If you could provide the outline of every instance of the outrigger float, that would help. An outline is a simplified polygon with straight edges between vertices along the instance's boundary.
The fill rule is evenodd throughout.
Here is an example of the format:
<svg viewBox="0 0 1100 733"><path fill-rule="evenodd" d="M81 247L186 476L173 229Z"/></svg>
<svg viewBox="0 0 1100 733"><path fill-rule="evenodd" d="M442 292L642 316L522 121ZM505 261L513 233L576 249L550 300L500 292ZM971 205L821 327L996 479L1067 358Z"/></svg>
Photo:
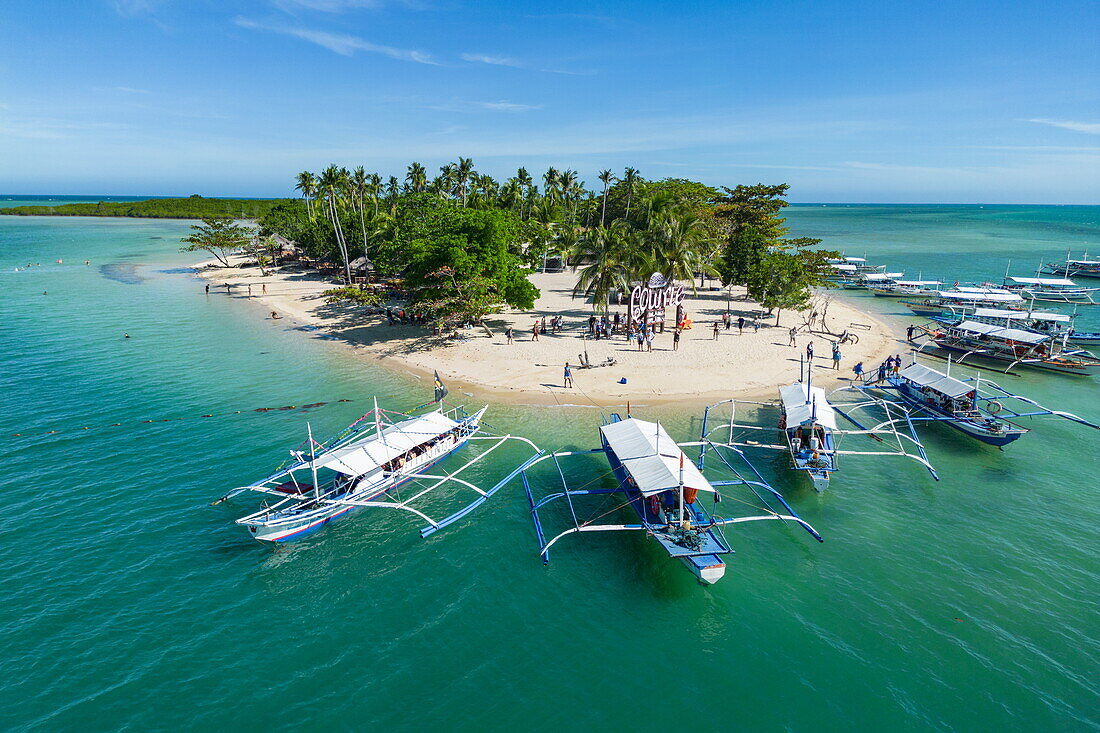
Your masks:
<svg viewBox="0 0 1100 733"><path fill-rule="evenodd" d="M725 556L734 552L721 529L732 524L772 520L796 523L821 542L821 534L796 514L782 497L735 448L726 455L705 437L700 441L676 443L659 423L611 414L610 420L600 427L601 447L586 450L555 452L537 457L519 471L531 510L531 515L543 563L549 563L549 549L565 536L587 532L642 531L672 557L679 560L703 583L716 583L726 571ZM566 459L598 453L606 455L616 487L589 487L603 479L602 475L578 488L569 488L563 468ZM727 487L740 487L750 492L757 502L738 500L764 512L760 514L723 518L704 507L703 497L710 496L716 506ZM562 489L542 496L535 495L527 472L544 460L553 461ZM548 539L542 515L547 505L565 500L573 525ZM622 502L589 519L580 519L577 499L602 495L621 498ZM714 452L733 478L710 480L704 476L705 456ZM631 523L598 523L601 519L629 505L638 519ZM684 447L698 447L701 451L695 463L684 454ZM741 460L747 467L738 471L733 465Z"/></svg>
<svg viewBox="0 0 1100 733"><path fill-rule="evenodd" d="M873 455L906 457L920 463L936 481L939 477L918 437L909 412L899 405L876 398L865 399L857 403L832 404L823 389L812 385L808 372L802 379L779 389L779 402L762 402L727 400L708 407L704 419L704 437L715 431L728 429L728 440L722 445L739 449L746 448L785 451L790 455L790 468L806 476L813 488L820 493L828 488L833 474L839 470L841 455ZM734 431L773 431L771 427L738 423L736 419L736 406L739 401L742 405L777 406L782 410L777 427L785 444L771 444L754 441L737 442ZM846 435L866 435L883 445L896 445L896 450L840 450L839 441ZM730 404L730 420L707 432L706 422L711 410L725 404ZM870 410L881 410L884 418L871 429L863 424L872 419ZM837 422L838 415L856 428L839 429ZM898 424L908 429L904 433L897 430Z"/></svg>
<svg viewBox="0 0 1100 733"><path fill-rule="evenodd" d="M519 467L486 491L458 476L510 440L526 444L535 454L519 466L532 462L542 452L527 439L518 436L481 434L485 407L469 415L458 405L445 410L441 400L437 409L419 414L397 413L375 407L329 442L315 442L309 429L308 448L292 450L290 462L254 484L235 488L213 504L219 504L247 491L277 498L276 502L235 521L258 540L271 543L298 540L361 508L385 508L410 512L428 523L420 532L424 537L461 519L490 498L519 472ZM473 501L445 518L434 519L417 506L418 502L439 488L455 483L477 494ZM431 468L471 443L484 443L485 449L452 472L427 473ZM398 490L406 484L416 485L403 498Z"/></svg>
<svg viewBox="0 0 1100 733"><path fill-rule="evenodd" d="M1016 421L1021 419L1042 416L1056 416L1095 429L1100 427L1071 413L1049 409L1029 398L1011 393L996 383L977 376L951 377L951 363L949 359L946 373L916 362L915 355L911 364L896 372L887 372L884 381L874 380L877 371L868 372L867 381L851 388L865 391L876 390L891 394L905 406L912 408L917 414L908 419L912 422L940 422L984 443L1002 448L1031 431Z"/></svg>

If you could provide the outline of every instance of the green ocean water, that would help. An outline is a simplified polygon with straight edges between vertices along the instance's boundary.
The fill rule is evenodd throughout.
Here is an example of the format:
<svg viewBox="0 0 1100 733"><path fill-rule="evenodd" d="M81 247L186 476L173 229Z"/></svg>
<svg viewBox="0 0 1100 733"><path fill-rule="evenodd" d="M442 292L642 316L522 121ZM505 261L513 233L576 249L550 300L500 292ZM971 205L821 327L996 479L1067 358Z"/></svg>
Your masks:
<svg viewBox="0 0 1100 733"><path fill-rule="evenodd" d="M727 532L736 553L722 582L706 588L639 537L624 533L571 537L556 546L549 567L538 560L524 495L514 484L467 520L421 541L415 520L365 510L303 542L271 550L231 525L252 504L207 505L228 488L261 477L304 437L306 419L319 434L332 433L368 409L372 395L393 409L421 404L431 385L351 356L344 345L269 319L254 302L205 293L176 249L186 222L98 219L0 218L0 381L7 509L0 549L0 729L218 729L703 730L1090 730L1100 727L1099 501L1100 433L1049 419L1003 453L946 430L923 431L942 482L894 459L850 459L823 496L785 475L780 458L758 455L757 466L827 539L820 545L796 528L763 522ZM928 207L792 206L787 216L795 233L823 236L830 247L945 280L999 277L1010 259L1023 275L1039 262L1100 245L1099 207ZM592 407L553 408L490 404L488 422L549 447L594 447L600 412ZM1001 383L1094 420L1100 418L1099 380L1040 374L1000 378ZM635 413L659 418L677 438L695 437L697 411L672 407ZM256 408L352 399L310 411L253 412ZM490 481L516 457L505 455L479 469L474 480ZM860 301L886 315L901 313L891 302L867 297ZM1081 330L1100 330L1100 312L1081 317ZM59 430L48 438L9 436Z"/></svg>

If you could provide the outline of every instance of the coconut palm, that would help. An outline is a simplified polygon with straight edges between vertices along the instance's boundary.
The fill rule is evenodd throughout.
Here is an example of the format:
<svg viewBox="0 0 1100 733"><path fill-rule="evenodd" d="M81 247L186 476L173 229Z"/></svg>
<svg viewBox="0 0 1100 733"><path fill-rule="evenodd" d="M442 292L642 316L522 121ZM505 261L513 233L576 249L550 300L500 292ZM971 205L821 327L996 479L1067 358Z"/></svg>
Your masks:
<svg viewBox="0 0 1100 733"><path fill-rule="evenodd" d="M654 216L647 234L652 245L657 269L671 280L690 282L695 292L694 274L698 272L717 276L716 272L705 256L711 247L711 237L704 221L694 212L684 209L672 209Z"/></svg>
<svg viewBox="0 0 1100 733"><path fill-rule="evenodd" d="M615 180L610 169L601 170L598 177L603 184L602 205L600 224L601 227L605 225L607 202L608 193L611 181Z"/></svg>
<svg viewBox="0 0 1100 733"><path fill-rule="evenodd" d="M543 176L544 188L544 197L553 200L557 200L559 187L560 173L556 168L550 167Z"/></svg>
<svg viewBox="0 0 1100 733"><path fill-rule="evenodd" d="M382 191L382 181L381 176L377 173L373 173L369 175L366 189L366 193L371 197L373 204L373 212L376 217L379 211L379 201Z"/></svg>
<svg viewBox="0 0 1100 733"><path fill-rule="evenodd" d="M407 174L405 179L408 186L408 190L414 193L419 193L425 191L427 187L426 169L419 162L413 162L408 167Z"/></svg>
<svg viewBox="0 0 1100 733"><path fill-rule="evenodd" d="M628 261L631 247L627 230L622 226L614 226L597 228L579 244L577 255L578 260L586 263L580 270L577 283L573 290L573 296L583 295L592 299L594 309L607 313L609 296L616 289L626 290L632 278Z"/></svg>
<svg viewBox="0 0 1100 733"><path fill-rule="evenodd" d="M365 254L367 247L367 233L365 217L365 199L367 188L368 180L363 166L358 166L353 173L350 181L354 194L354 201L358 210L361 228L362 243Z"/></svg>
<svg viewBox="0 0 1100 733"><path fill-rule="evenodd" d="M322 173L318 183L319 191L326 201L326 212L333 227L337 242L343 261L347 282L351 283L351 277L348 250L340 219L340 201L343 193L347 187L347 169L338 169L334 164L330 164Z"/></svg>
<svg viewBox="0 0 1100 733"><path fill-rule="evenodd" d="M314 197L317 191L317 180L312 172L304 171L297 174L297 185L294 187L301 192L302 196L306 203L308 217L312 222L314 215L312 206Z"/></svg>
<svg viewBox="0 0 1100 733"><path fill-rule="evenodd" d="M471 177L474 173L472 159L459 157L458 163L454 168L455 191L457 196L461 197L462 206L466 207L468 192L468 185Z"/></svg>
<svg viewBox="0 0 1100 733"><path fill-rule="evenodd" d="M629 219L631 204L636 184L639 179L638 171L630 166L624 169L624 175L621 181L626 189L626 195L627 199L626 208L626 218Z"/></svg>

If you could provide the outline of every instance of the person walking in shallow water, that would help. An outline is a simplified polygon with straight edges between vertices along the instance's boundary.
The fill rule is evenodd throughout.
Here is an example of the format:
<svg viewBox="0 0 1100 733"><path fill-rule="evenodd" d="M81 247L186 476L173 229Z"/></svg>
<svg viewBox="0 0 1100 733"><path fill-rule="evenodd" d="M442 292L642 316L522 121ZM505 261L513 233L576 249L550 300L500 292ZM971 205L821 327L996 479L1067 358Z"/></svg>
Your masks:
<svg viewBox="0 0 1100 733"><path fill-rule="evenodd" d="M210 291L210 284L208 283L206 283L205 288L205 293L208 295Z"/></svg>

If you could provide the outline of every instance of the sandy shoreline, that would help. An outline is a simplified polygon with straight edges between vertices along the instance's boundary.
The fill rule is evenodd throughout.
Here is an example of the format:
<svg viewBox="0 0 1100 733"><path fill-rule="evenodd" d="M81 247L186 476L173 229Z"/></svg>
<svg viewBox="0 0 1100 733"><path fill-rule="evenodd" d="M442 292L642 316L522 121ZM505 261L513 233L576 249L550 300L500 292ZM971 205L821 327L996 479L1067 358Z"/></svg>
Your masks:
<svg viewBox="0 0 1100 733"><path fill-rule="evenodd" d="M327 304L320 293L336 285L314 273L286 266L261 275L259 268L234 258L232 268L213 266L211 261L196 264L198 274L209 282L211 294L255 301L258 317L270 319L272 310L291 325L304 325L346 342L354 352L389 368L429 377L437 369L452 390L460 390L480 398L537 404L601 406L658 404L676 402L698 406L733 397L773 399L778 386L796 381L807 342L813 340L815 352L814 379L828 390L846 383L853 365L860 360L869 368L902 348L899 339L884 322L840 300L827 300L827 324L834 333L848 329L860 337L859 345L845 344L840 371L833 370L830 357L832 336L806 332L803 313L783 312L779 328L753 302L740 299L744 289L735 289L729 302L725 291L688 293L685 306L696 325L682 335L678 351L673 350L671 329L655 337L652 352L640 351L622 335L596 341L585 338L590 304L570 296L576 278L571 272L533 275L531 279L542 293L532 312L507 311L487 318L493 337L480 327L464 331L460 340L435 338L419 326L387 324L385 315L372 315L369 308ZM533 341L531 329L536 317L564 316L564 330ZM734 324L714 341L712 325L728 307ZM617 365L578 370L579 355L586 350L592 365L614 356ZM574 389L562 387L565 361L573 365ZM789 346L788 329L800 325L796 348ZM516 330L514 344L507 344L503 332L510 325ZM747 319L744 333L740 335L735 322L740 315ZM756 316L762 325L757 333L749 325ZM615 309L625 315L625 305Z"/></svg>

